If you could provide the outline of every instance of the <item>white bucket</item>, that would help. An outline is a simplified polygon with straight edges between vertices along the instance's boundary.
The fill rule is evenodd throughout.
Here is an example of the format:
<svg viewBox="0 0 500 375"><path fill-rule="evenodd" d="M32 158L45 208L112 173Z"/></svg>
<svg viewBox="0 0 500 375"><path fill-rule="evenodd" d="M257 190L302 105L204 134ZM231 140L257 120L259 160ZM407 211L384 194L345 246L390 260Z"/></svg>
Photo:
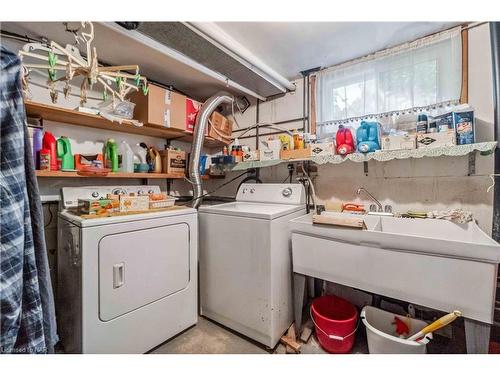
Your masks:
<svg viewBox="0 0 500 375"><path fill-rule="evenodd" d="M396 332L396 326L392 324L396 316L405 322L409 322L409 337L424 328L428 323L421 320L409 318L404 316L395 314L370 306L366 306L361 310L360 318L366 327L369 354L426 354L426 345L432 338L432 333L428 333L420 341L409 341L403 338L399 338Z"/></svg>

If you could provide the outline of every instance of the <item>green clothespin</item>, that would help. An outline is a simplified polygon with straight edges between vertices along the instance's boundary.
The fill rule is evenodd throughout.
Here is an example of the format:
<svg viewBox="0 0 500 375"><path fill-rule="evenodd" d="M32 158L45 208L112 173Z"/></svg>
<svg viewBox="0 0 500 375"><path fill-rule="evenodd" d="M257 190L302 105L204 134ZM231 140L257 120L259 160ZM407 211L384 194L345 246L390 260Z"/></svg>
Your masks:
<svg viewBox="0 0 500 375"><path fill-rule="evenodd" d="M139 87L141 83L140 78L142 77L138 74L136 74L135 78L134 76L135 81L135 85Z"/></svg>
<svg viewBox="0 0 500 375"><path fill-rule="evenodd" d="M119 91L121 90L122 82L123 81L122 77L116 77L115 81L116 83L117 90Z"/></svg>
<svg viewBox="0 0 500 375"><path fill-rule="evenodd" d="M48 68L48 72L49 80L51 81L55 81L56 79L56 70L52 68L50 68L49 70Z"/></svg>
<svg viewBox="0 0 500 375"><path fill-rule="evenodd" d="M49 51L48 54L48 62L50 67L53 68L54 68L57 62L57 55L55 54L51 51Z"/></svg>
<svg viewBox="0 0 500 375"><path fill-rule="evenodd" d="M142 89L143 95L147 96L146 95L148 94L149 90L149 86L144 84L142 85Z"/></svg>
<svg viewBox="0 0 500 375"><path fill-rule="evenodd" d="M103 101L106 101L108 99L108 95L106 90L104 90L102 95Z"/></svg>

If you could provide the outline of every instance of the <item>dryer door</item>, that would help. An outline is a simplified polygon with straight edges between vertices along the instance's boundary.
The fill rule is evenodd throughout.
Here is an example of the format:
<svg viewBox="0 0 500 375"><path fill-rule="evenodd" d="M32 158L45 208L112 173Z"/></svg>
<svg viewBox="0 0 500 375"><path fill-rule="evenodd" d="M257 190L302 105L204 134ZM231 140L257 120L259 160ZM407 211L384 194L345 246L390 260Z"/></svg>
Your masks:
<svg viewBox="0 0 500 375"><path fill-rule="evenodd" d="M187 287L190 275L189 268L189 228L187 224L183 223L129 232L109 235L102 238L99 244L99 316L101 321L108 321L161 299Z"/></svg>

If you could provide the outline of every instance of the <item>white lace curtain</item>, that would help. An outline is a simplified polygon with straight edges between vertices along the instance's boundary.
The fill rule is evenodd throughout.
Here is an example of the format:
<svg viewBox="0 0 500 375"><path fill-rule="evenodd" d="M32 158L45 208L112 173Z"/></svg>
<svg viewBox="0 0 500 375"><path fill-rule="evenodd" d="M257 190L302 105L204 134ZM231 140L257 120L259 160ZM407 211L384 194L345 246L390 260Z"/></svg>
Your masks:
<svg viewBox="0 0 500 375"><path fill-rule="evenodd" d="M383 113L459 100L461 90L461 65L462 57L460 28L455 28L419 40L379 52L360 59L326 69L317 74L317 120L318 134L333 132L328 128L336 127L336 121L367 115Z"/></svg>

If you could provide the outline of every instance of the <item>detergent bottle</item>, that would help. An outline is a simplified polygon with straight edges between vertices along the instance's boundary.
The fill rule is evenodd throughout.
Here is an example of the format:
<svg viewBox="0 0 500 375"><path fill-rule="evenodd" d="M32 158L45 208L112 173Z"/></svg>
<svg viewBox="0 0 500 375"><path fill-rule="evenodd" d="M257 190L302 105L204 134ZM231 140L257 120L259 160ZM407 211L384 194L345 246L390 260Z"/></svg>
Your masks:
<svg viewBox="0 0 500 375"><path fill-rule="evenodd" d="M33 158L35 166L35 169L40 169L40 151L42 150L43 140L43 133L42 129L38 128L35 128L33 132L33 140L32 144L33 150Z"/></svg>
<svg viewBox="0 0 500 375"><path fill-rule="evenodd" d="M105 164L106 168L110 168L113 172L117 172L118 170L118 153L116 141L114 139L110 138L106 143L105 148Z"/></svg>
<svg viewBox="0 0 500 375"><path fill-rule="evenodd" d="M56 144L57 144L56 139L51 132L46 131L44 134L42 141L42 149L47 150L49 151L50 159L50 170L53 171L57 171L58 169L57 157Z"/></svg>
<svg viewBox="0 0 500 375"><path fill-rule="evenodd" d="M158 151L153 147L149 147L147 154L147 161L150 167L149 170L153 173L161 173L161 166L162 168L161 161L161 157Z"/></svg>
<svg viewBox="0 0 500 375"><path fill-rule="evenodd" d="M67 137L61 136L57 141L57 154L58 162L60 162L60 170L74 170L74 158L71 149L71 145L69 140Z"/></svg>
<svg viewBox="0 0 500 375"><path fill-rule="evenodd" d="M133 173L134 171L134 153L131 148L126 141L122 141L119 148L119 169L121 172L128 173Z"/></svg>
<svg viewBox="0 0 500 375"><path fill-rule="evenodd" d="M378 122L372 122L362 121L356 133L358 144L357 148L358 152L366 153L375 151L380 149L379 136L379 126Z"/></svg>
<svg viewBox="0 0 500 375"><path fill-rule="evenodd" d="M350 129L346 128L342 125L340 125L336 134L336 143L337 153L341 155L345 155L351 153L353 153L355 149L354 144L354 140Z"/></svg>

